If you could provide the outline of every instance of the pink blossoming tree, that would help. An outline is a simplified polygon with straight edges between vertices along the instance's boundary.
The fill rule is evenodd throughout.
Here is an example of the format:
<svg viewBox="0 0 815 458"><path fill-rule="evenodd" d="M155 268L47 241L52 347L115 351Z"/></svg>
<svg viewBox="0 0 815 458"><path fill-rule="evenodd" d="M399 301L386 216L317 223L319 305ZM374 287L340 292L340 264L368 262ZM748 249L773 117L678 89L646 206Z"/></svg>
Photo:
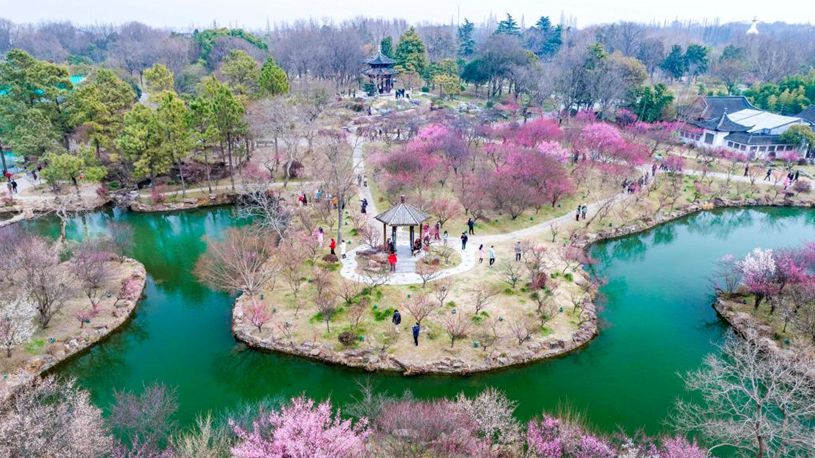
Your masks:
<svg viewBox="0 0 815 458"><path fill-rule="evenodd" d="M233 422L229 422L240 441L231 450L234 457L241 458L349 458L366 456L366 442L369 435L367 420L363 418L354 424L349 420L343 420L338 413L334 416L329 402L323 402L316 406L312 400L301 397L292 399L291 403L255 422L252 431L243 430Z"/></svg>

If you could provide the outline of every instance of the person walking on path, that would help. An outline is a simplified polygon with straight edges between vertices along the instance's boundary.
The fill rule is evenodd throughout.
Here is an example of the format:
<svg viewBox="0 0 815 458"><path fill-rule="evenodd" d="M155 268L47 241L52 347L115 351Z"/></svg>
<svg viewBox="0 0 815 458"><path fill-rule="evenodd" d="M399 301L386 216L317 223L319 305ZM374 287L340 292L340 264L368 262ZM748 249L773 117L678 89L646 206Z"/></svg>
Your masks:
<svg viewBox="0 0 815 458"><path fill-rule="evenodd" d="M343 240L341 243L340 247L341 259L346 259L347 245L347 244L351 242L347 242Z"/></svg>
<svg viewBox="0 0 815 458"><path fill-rule="evenodd" d="M744 170L744 177L747 177L749 172L749 164L746 164Z"/></svg>
<svg viewBox="0 0 815 458"><path fill-rule="evenodd" d="M462 251L466 250L466 246L468 239L468 237L466 233L462 232L461 239L461 249Z"/></svg>
<svg viewBox="0 0 815 458"><path fill-rule="evenodd" d="M467 222L468 230L469 235L474 235L474 231L475 221L472 217L469 217Z"/></svg>
<svg viewBox="0 0 815 458"><path fill-rule="evenodd" d="M587 206L588 205L584 204L581 209L581 216L583 220L585 220L587 215Z"/></svg>
<svg viewBox="0 0 815 458"><path fill-rule="evenodd" d="M479 264L483 263L484 255L484 245L482 244L480 244L478 249L479 263Z"/></svg>
<svg viewBox="0 0 815 458"><path fill-rule="evenodd" d="M443 246L447 246L448 242L448 240L449 236L447 231L445 230L443 233Z"/></svg>
<svg viewBox="0 0 815 458"><path fill-rule="evenodd" d="M796 181L796 183L799 179L799 175L800 171L798 170L796 170L794 174L793 182L794 181Z"/></svg>
<svg viewBox="0 0 815 458"><path fill-rule="evenodd" d="M491 267L495 264L496 258L495 250L494 249L494 245L491 245L491 246L488 252L489 262L489 267Z"/></svg>
<svg viewBox="0 0 815 458"><path fill-rule="evenodd" d="M395 252L391 252L388 257L388 262L390 270L390 272L396 272L397 256Z"/></svg>
<svg viewBox="0 0 815 458"><path fill-rule="evenodd" d="M334 238L332 237L330 240L329 246L330 250L330 254L336 256L335 252L336 246L336 242Z"/></svg>
<svg viewBox="0 0 815 458"><path fill-rule="evenodd" d="M580 220L582 205L578 205L577 208L576 213L576 217L575 221L579 221Z"/></svg>
<svg viewBox="0 0 815 458"><path fill-rule="evenodd" d="M418 346L418 339L420 331L420 326L418 322L413 325L412 329L412 333L415 346Z"/></svg>
<svg viewBox="0 0 815 458"><path fill-rule="evenodd" d="M433 234L434 238L434 240L438 241L441 240L440 237L441 226L439 222L436 222L434 228Z"/></svg>
<svg viewBox="0 0 815 458"><path fill-rule="evenodd" d="M768 168L768 169L764 178L764 181L768 181L772 178L771 177L773 170L772 168Z"/></svg>
<svg viewBox="0 0 815 458"><path fill-rule="evenodd" d="M17 189L18 185L16 181L16 180L12 179L11 184L14 195L15 194L19 193Z"/></svg>
<svg viewBox="0 0 815 458"><path fill-rule="evenodd" d="M399 331L399 327L401 323L401 315L399 311L398 310L394 310L392 318L392 322L395 327L397 334Z"/></svg>
<svg viewBox="0 0 815 458"><path fill-rule="evenodd" d="M520 262L521 261L522 253L522 248L521 243L520 241L516 241L515 247L514 249L516 262Z"/></svg>

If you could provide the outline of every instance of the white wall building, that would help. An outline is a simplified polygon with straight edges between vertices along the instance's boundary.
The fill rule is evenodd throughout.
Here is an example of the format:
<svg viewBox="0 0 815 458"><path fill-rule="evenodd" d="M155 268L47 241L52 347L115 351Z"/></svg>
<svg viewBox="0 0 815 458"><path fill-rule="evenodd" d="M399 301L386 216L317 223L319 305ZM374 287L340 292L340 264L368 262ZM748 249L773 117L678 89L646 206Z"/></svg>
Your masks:
<svg viewBox="0 0 815 458"><path fill-rule="evenodd" d="M746 153L752 158L757 159L775 157L778 153L797 150L797 145L787 144L781 140L781 135L793 125L810 125L807 121L799 117L781 115L757 109L743 97L702 97L698 103L701 110L695 118L688 123L700 129L694 132L684 131L681 136L688 143L707 148L725 148Z"/></svg>

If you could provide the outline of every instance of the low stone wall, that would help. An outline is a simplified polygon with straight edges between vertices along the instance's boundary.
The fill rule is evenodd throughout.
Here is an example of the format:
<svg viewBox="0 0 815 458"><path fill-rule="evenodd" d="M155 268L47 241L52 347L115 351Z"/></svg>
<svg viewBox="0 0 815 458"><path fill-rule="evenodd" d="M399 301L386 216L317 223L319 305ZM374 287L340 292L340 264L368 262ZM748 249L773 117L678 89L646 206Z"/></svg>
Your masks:
<svg viewBox="0 0 815 458"><path fill-rule="evenodd" d="M783 357L794 358L800 354L802 347L798 346L792 346L788 348L783 348L774 338L774 332L772 327L762 322L754 316L745 312L738 311L735 299L728 299L719 295L713 305L713 307L716 311L735 331L738 335L743 336L749 332L755 333L758 339L758 343L764 351ZM804 367L803 373L811 379L815 379L815 367L809 365Z"/></svg>
<svg viewBox="0 0 815 458"><path fill-rule="evenodd" d="M755 332L759 338L763 346L769 350L775 352L780 352L784 351L773 338L773 330L771 326L762 323L755 317L748 313L738 311L734 300L722 298L720 295L713 304L713 307L716 311L739 335L743 335L749 331Z"/></svg>
<svg viewBox="0 0 815 458"><path fill-rule="evenodd" d="M225 205L234 203L238 194L228 193L219 193L217 194L211 194L206 197L196 198L183 198L175 201L162 203L155 203L136 201L131 203L129 207L131 211L142 213L155 212L168 212L198 208Z"/></svg>
<svg viewBox="0 0 815 458"><path fill-rule="evenodd" d="M256 334L256 328L244 317L242 297L238 297L233 310L232 326L234 337L252 348L283 353L343 366L371 371L393 371L408 375L433 374L450 374L463 375L490 371L527 364L563 355L576 350L587 344L598 334L597 319L593 302L588 304L585 309L589 318L571 335L571 340L527 341L523 345L508 349L497 350L477 361L453 357L448 357L419 364L403 362L393 356L374 348L365 348L337 350L329 343L299 342L268 336L260 339Z"/></svg>
<svg viewBox="0 0 815 458"><path fill-rule="evenodd" d="M623 237L648 230L671 221L703 211L707 211L719 208L780 207L801 207L806 208L815 207L815 200L787 200L775 201L762 199L740 200L730 200L715 198L707 202L687 205L658 216L646 215L623 226L596 233L589 233L581 236L573 242L577 247L587 248L594 243Z"/></svg>
<svg viewBox="0 0 815 458"><path fill-rule="evenodd" d="M122 282L134 279L138 282L136 290L139 294L129 298L120 298L111 313L114 320L106 326L97 327L87 326L78 335L46 344L46 354L35 356L27 360L24 366L9 374L0 383L0 403L20 387L63 362L81 353L105 338L118 329L129 320L142 296L146 283L146 271L144 265L134 259L126 258L123 264L130 274L125 277Z"/></svg>

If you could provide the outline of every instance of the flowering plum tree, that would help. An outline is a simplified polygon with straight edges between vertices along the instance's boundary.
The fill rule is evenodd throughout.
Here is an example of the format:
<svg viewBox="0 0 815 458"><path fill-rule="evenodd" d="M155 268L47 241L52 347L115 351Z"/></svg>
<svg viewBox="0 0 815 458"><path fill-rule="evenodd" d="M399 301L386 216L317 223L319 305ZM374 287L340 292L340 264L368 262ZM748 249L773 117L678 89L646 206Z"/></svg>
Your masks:
<svg viewBox="0 0 815 458"><path fill-rule="evenodd" d="M102 412L91 403L89 393L80 389L73 379L58 381L53 375L43 379L35 380L29 385L22 386L19 392L0 407L0 456L29 457L87 457L106 456L112 448L113 441L102 419Z"/></svg>
<svg viewBox="0 0 815 458"><path fill-rule="evenodd" d="M539 118L522 125L514 131L514 136L510 137L509 140L519 145L531 148L537 146L543 142L555 143L563 137L563 133L557 123L551 119Z"/></svg>
<svg viewBox="0 0 815 458"><path fill-rule="evenodd" d="M775 277L777 268L773 251L769 249L756 248L745 256L745 257L739 264L742 275L742 280L747 287L755 296L755 308L758 308L761 302L764 298L773 294L777 291L777 285L775 281Z"/></svg>
<svg viewBox="0 0 815 458"><path fill-rule="evenodd" d="M6 294L0 296L0 344L5 348L7 357L11 357L13 348L28 341L34 335L36 328L34 320L37 312L33 305L30 303L24 295Z"/></svg>
<svg viewBox="0 0 815 458"><path fill-rule="evenodd" d="M271 313L267 305L263 301L259 301L252 299L250 304L244 306L244 313L248 316L250 323L258 329L261 333L263 325L270 321L271 317Z"/></svg>
<svg viewBox="0 0 815 458"><path fill-rule="evenodd" d="M349 420L343 420L338 413L334 415L328 400L316 406L312 400L300 397L292 400L290 404L262 417L253 424L251 431L244 430L230 419L230 424L239 440L231 451L236 458L308 458L312 457L329 458L350 458L366 456L366 442L370 433L366 419L361 419L355 425Z"/></svg>

